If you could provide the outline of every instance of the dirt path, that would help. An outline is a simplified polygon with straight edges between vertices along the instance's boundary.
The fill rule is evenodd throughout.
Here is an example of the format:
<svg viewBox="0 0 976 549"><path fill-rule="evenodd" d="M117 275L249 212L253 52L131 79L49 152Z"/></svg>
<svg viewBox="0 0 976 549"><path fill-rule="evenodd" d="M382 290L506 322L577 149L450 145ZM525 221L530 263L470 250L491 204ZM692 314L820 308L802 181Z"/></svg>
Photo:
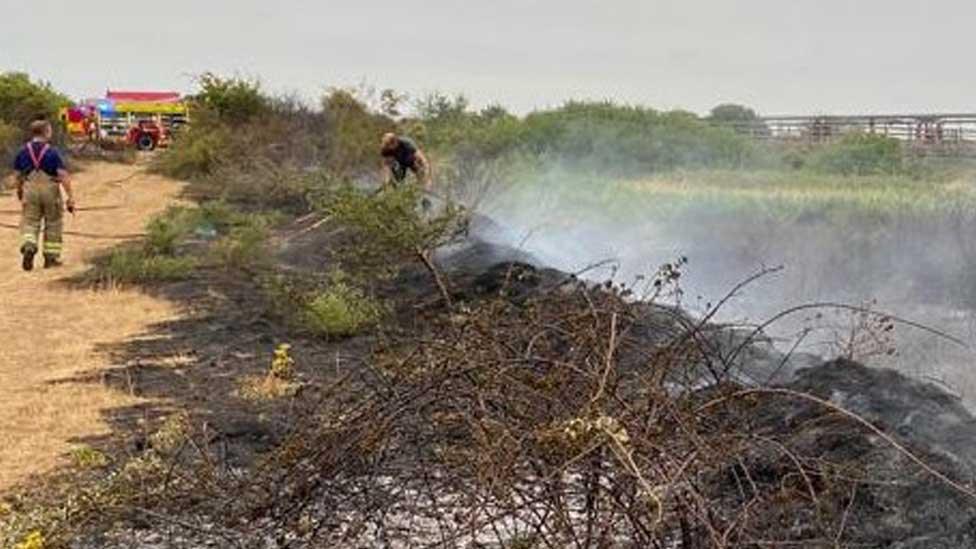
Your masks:
<svg viewBox="0 0 976 549"><path fill-rule="evenodd" d="M97 384L57 383L79 373L111 366L109 358L95 351L98 345L117 343L139 336L152 324L176 316L174 305L133 290L90 291L68 288L62 281L86 270L86 263L97 253L118 244L118 240L86 238L68 235L64 238L66 266L53 272L38 268L28 274L20 269L17 231L0 226L0 426L0 493L33 474L47 472L65 462L75 439L107 433L108 428L101 415L107 409L138 402L136 398ZM141 232L148 217L172 203L182 184L145 173L141 167L101 163L88 165L75 177L79 207L96 207L66 220L66 230L103 235L121 235ZM10 193L0 194L0 225L17 224L17 203Z"/></svg>

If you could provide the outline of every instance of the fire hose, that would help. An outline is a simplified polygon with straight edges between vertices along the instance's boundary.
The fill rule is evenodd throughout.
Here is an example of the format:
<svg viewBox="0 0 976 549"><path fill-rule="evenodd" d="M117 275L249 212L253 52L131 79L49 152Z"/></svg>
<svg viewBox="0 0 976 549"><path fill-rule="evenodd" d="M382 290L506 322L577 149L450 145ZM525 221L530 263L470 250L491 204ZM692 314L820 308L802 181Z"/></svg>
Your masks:
<svg viewBox="0 0 976 549"><path fill-rule="evenodd" d="M102 185L116 187L122 191L122 200L119 204L79 207L73 207L69 211L73 216L77 212L87 212L108 211L121 209L125 207L128 201L128 194L122 184L142 174L138 171L128 176L120 179L107 181ZM77 231L65 230L62 234L82 238L101 240L127 240L144 237L146 233L137 233L113 235ZM0 222L0 229L16 230L20 230L20 225ZM0 215L19 215L23 212L19 209L15 210L0 210Z"/></svg>

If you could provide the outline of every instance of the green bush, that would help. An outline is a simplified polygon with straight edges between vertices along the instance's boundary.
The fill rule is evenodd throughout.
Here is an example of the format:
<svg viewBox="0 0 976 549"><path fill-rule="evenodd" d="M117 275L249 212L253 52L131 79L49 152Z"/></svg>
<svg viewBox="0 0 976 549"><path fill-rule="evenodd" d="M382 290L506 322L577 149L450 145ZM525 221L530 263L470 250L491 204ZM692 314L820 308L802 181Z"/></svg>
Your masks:
<svg viewBox="0 0 976 549"><path fill-rule="evenodd" d="M180 240L186 236L187 232L187 228L178 220L173 217L159 216L151 220L147 225L146 232L145 250L148 255L166 255L171 256L175 254L177 246Z"/></svg>
<svg viewBox="0 0 976 549"><path fill-rule="evenodd" d="M372 111L356 91L344 88L333 88L322 100L323 112L329 123L331 138L328 148L328 163L330 170L342 176L354 177L364 173L375 172L379 164L378 152L380 136L384 133L395 130L395 123L389 116Z"/></svg>
<svg viewBox="0 0 976 549"><path fill-rule="evenodd" d="M350 284L341 272L336 271L331 276L331 281L327 288L320 292L309 296L302 313L302 323L305 328L317 335L329 337L345 337L357 334L366 328L377 324L383 316L383 308L376 300L368 296L360 289Z"/></svg>
<svg viewBox="0 0 976 549"><path fill-rule="evenodd" d="M200 76L198 80L201 90L194 98L198 105L215 113L223 120L236 124L244 123L255 117L268 112L270 105L270 99L262 92L260 82L256 80L238 77L224 77L208 72Z"/></svg>
<svg viewBox="0 0 976 549"><path fill-rule="evenodd" d="M336 269L329 274L326 281L308 276L303 277L278 275L264 279L263 286L272 311L294 328L325 337L348 337L378 324L386 314L386 310L382 304L359 287L350 282L350 277L343 271Z"/></svg>
<svg viewBox="0 0 976 549"><path fill-rule="evenodd" d="M271 226L278 221L274 215L242 213L223 201L205 202L198 208L172 207L152 219L147 225L145 239L141 247L128 246L116 249L96 265L95 277L99 282L134 283L158 282L185 279L198 265L198 260L193 257L179 255L181 244L195 234L206 234L211 230L214 237L223 235L212 249L213 258L220 264L227 267L241 268L259 265L266 261L264 246Z"/></svg>
<svg viewBox="0 0 976 549"><path fill-rule="evenodd" d="M218 263L228 268L246 268L261 265L268 262L265 246L268 236L268 229L264 222L253 222L232 229L230 233L217 242L213 251Z"/></svg>
<svg viewBox="0 0 976 549"><path fill-rule="evenodd" d="M196 230L207 225L215 226L219 223L231 223L238 218L233 213L223 212L209 203L205 203L202 207L196 208L177 206L171 206L161 213L153 217L147 224L146 229L145 250L148 255L166 255L171 256L176 254L178 246ZM213 218L218 215L227 217Z"/></svg>
<svg viewBox="0 0 976 549"><path fill-rule="evenodd" d="M321 173L333 171L323 167L331 142L324 114L303 111L298 107L282 103L276 110L253 118L246 122L232 125L209 112L195 118L194 127L175 140L171 147L159 155L153 165L154 170L165 175L192 181L192 192L200 198L221 200L251 209L280 209L295 213L305 213L311 210L307 195L321 180ZM374 174L376 163L372 158Z"/></svg>
<svg viewBox="0 0 976 549"><path fill-rule="evenodd" d="M239 225L246 214L244 214L227 202L222 200L209 200L200 203L198 209L196 210L199 217L199 225L202 227L211 228L215 231L221 233L226 233L233 227Z"/></svg>
<svg viewBox="0 0 976 549"><path fill-rule="evenodd" d="M29 122L39 117L43 117L53 121L57 119L57 114L61 108L70 104L70 100L65 96L53 90L50 84L42 82L33 82L27 74L18 72L0 72L0 119L17 128L25 128Z"/></svg>
<svg viewBox="0 0 976 549"><path fill-rule="evenodd" d="M104 467L109 464L110 460L108 456L103 452L89 446L80 446L71 450L70 454L75 465L80 468L84 469L99 468Z"/></svg>
<svg viewBox="0 0 976 549"><path fill-rule="evenodd" d="M225 149L229 140L228 132L221 128L208 127L204 125L194 125L186 131L182 132L173 144L154 159L153 170L166 176L184 179L191 179L212 174L216 170L221 152Z"/></svg>
<svg viewBox="0 0 976 549"><path fill-rule="evenodd" d="M21 144L23 132L17 128L0 120L0 160L7 162L8 158L12 156L17 149Z"/></svg>
<svg viewBox="0 0 976 549"><path fill-rule="evenodd" d="M94 277L96 281L107 284L144 283L160 282L181 280L189 277L196 266L196 260L190 257L177 257L153 255L148 255L144 249L131 247L123 247L114 250L96 266Z"/></svg>
<svg viewBox="0 0 976 549"><path fill-rule="evenodd" d="M560 108L534 112L520 120L500 107L490 107L479 112L469 112L463 99L432 96L419 107L425 141L443 157L450 157L453 164L475 163L509 156L529 154L548 164L556 163L576 170L597 171L614 175L649 173L692 167L739 167L749 162L755 152L750 139L730 129L711 124L691 113L680 111L664 112L642 107L617 105L610 102L571 102Z"/></svg>
<svg viewBox="0 0 976 549"><path fill-rule="evenodd" d="M901 143L896 139L874 134L862 133L853 133L847 135L837 142L827 145L818 152L814 153L811 164L818 171L848 175L894 174L904 170L904 156Z"/></svg>
<svg viewBox="0 0 976 549"><path fill-rule="evenodd" d="M393 274L407 260L451 242L465 230L467 219L462 209L450 203L435 215L427 215L420 207L421 193L415 185L404 185L394 188L387 188L376 194L366 194L347 184L330 195L321 208L334 219L336 223L355 232L355 243L343 252L350 264L372 275L383 273Z"/></svg>
<svg viewBox="0 0 976 549"><path fill-rule="evenodd" d="M727 103L714 107L707 118L708 123L734 130L738 133L750 136L770 136L770 129L753 109L742 105Z"/></svg>
<svg viewBox="0 0 976 549"><path fill-rule="evenodd" d="M311 209L309 195L322 184L328 183L326 175L318 172L302 172L279 165L269 159L257 157L247 161L224 166L203 182L208 193L219 200L253 209L278 209L298 214L307 212Z"/></svg>

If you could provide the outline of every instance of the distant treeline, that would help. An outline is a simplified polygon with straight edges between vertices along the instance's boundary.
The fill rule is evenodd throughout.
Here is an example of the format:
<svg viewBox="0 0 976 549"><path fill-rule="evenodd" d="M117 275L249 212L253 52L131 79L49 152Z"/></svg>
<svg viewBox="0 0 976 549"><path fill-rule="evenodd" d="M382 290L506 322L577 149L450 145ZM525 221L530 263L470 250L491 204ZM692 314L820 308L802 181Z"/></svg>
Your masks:
<svg viewBox="0 0 976 549"><path fill-rule="evenodd" d="M30 121L39 117L55 119L59 110L70 102L68 97L54 90L48 83L32 81L27 74L16 72L0 72L0 152L5 162L9 155L26 137L26 127Z"/></svg>
<svg viewBox="0 0 976 549"><path fill-rule="evenodd" d="M758 143L729 128L759 121L755 110L735 104L718 105L706 118L687 111L660 111L648 107L616 104L610 101L570 101L561 107L518 116L497 105L475 110L464 97L433 93L415 100L392 90L333 88L323 98L315 109L292 98L267 94L257 80L208 74L198 77L198 92L194 97L193 126L161 163L165 172L184 177L208 175L228 160L254 155L288 165L317 166L342 177L356 177L376 168L378 135L389 130L408 134L433 153L450 177L464 177L485 164L558 165L571 169L602 172L612 176L626 176L680 169L715 168L809 169L843 174L894 173L905 170L906 163L896 142L877 135L852 135L838 143L810 149L790 148ZM24 138L24 128L30 119L40 116L52 117L70 100L46 83L34 81L24 73L0 72L0 152L7 154ZM260 154L270 144L278 146L278 150Z"/></svg>

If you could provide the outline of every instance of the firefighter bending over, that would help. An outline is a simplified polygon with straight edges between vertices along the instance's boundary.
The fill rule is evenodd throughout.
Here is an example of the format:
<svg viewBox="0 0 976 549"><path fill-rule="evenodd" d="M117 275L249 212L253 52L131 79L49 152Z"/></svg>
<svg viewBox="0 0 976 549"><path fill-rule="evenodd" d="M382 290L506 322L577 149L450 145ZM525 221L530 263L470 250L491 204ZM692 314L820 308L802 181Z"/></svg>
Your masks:
<svg viewBox="0 0 976 549"><path fill-rule="evenodd" d="M61 266L63 219L64 206L73 214L75 206L70 176L60 154L50 143L52 132L51 124L45 120L37 120L30 125L32 138L19 153L14 162L17 198L22 204L21 232L22 238L21 246L22 266L25 271L33 270L34 257L39 249L39 238L43 224L43 252L45 268ZM62 199L62 188L67 200Z"/></svg>
<svg viewBox="0 0 976 549"><path fill-rule="evenodd" d="M383 178L385 185L397 185L405 180L408 170L412 171L427 191L432 191L432 171L430 163L427 157L419 148L412 139L392 133L383 134L381 142L381 154L383 158Z"/></svg>

